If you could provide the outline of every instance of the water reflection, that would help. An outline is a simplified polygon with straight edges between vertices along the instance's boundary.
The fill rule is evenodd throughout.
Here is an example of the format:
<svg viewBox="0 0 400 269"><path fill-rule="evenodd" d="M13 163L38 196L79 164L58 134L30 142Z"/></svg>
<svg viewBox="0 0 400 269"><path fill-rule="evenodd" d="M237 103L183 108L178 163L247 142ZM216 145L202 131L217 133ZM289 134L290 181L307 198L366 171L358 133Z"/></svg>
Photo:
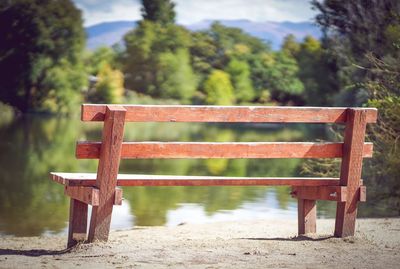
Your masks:
<svg viewBox="0 0 400 269"><path fill-rule="evenodd" d="M83 172L95 172L98 163L94 160L76 160L74 156L75 144L77 140L98 140L101 136L101 123L82 123L76 118L50 118L35 116L29 116L0 124L0 232L20 236L40 235L45 232L56 233L64 232L67 224L69 200L64 196L62 186L48 180L48 171ZM190 215L195 219L199 209L203 212L200 219L207 221L214 219L228 219L239 214L245 215L259 207L268 214L268 209L291 216L296 214L296 204L288 194L290 190L286 187L272 188L258 187L132 187L124 189L125 206L121 210L116 210L113 220L114 227L125 228L135 225L170 225L184 219L179 213ZM165 123L133 123L126 127L125 140L136 141L150 140L169 141L300 141L323 139L326 135L324 129L319 126L313 126L307 129L303 126L293 125L277 128L272 125L235 125ZM202 160L159 160L130 160L121 162L121 172L138 173L196 175L265 176L297 176L301 160L296 159L280 160L239 159L231 160L224 159ZM320 214L330 212L330 208ZM123 215L130 211L130 216Z"/></svg>

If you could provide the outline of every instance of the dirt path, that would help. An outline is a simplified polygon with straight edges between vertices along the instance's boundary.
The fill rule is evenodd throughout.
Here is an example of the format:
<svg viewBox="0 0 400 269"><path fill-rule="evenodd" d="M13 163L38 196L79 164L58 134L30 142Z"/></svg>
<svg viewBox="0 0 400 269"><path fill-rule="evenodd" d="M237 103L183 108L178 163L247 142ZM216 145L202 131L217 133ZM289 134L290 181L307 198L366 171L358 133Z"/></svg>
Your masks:
<svg viewBox="0 0 400 269"><path fill-rule="evenodd" d="M196 225L191 224L174 227L140 227L130 230L112 232L109 243L84 244L68 251L64 249L66 238L58 237L36 237L26 238L2 237L0 241L0 268L166 268L325 268L400 268L400 219L369 219L358 220L356 237L341 239L330 237L334 224L334 220L317 220L319 236L307 237L295 237L297 228L296 221L271 221L233 222Z"/></svg>

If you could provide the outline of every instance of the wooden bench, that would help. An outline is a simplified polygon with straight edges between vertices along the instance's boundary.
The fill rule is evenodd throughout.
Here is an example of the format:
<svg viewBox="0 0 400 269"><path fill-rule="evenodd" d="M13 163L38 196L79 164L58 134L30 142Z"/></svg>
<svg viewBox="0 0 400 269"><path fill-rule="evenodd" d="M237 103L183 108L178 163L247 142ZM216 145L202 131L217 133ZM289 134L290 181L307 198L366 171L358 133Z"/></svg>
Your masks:
<svg viewBox="0 0 400 269"><path fill-rule="evenodd" d="M102 121L104 124L101 142L78 142L76 148L76 158L81 159L99 159L97 174L67 173L51 173L51 179L65 186L65 194L70 197L70 206L68 248L83 240L90 242L95 240L108 241L113 206L121 204L122 191L118 186L259 186L283 185L292 186L292 195L298 199L298 234L316 233L316 200L328 200L337 202L337 209L334 236L341 237L354 235L358 201L365 201L366 189L362 184L361 175L363 157L372 157L372 144L364 142L365 138L366 124L376 122L378 111L374 108L329 108L307 107L227 106L169 106L137 105L99 105L83 104L82 109L81 121ZM201 142L123 142L124 126L126 122L231 122L254 123L328 123L345 124L344 143L324 142L229 142L223 143ZM286 178L252 177L171 176L118 174L120 159L147 159L150 158L342 158L340 178ZM87 223L88 205L93 205L88 236Z"/></svg>

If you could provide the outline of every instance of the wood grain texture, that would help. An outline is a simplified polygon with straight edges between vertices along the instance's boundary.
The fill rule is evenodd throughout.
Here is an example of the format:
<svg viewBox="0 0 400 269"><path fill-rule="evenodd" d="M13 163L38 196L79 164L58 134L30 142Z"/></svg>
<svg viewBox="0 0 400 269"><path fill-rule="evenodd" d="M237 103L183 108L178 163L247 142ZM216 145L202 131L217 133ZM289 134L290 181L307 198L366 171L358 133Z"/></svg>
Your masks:
<svg viewBox="0 0 400 269"><path fill-rule="evenodd" d="M361 109L349 109L345 132L342 163L341 162L340 185L343 186L347 186L347 198L346 202L337 202L337 208L335 226L335 236L340 237L353 236L355 229L355 223L357 212L357 203L359 199L359 194L358 190L360 186L360 181L362 169L362 155L364 144L366 125L366 112Z"/></svg>
<svg viewBox="0 0 400 269"><path fill-rule="evenodd" d="M311 233L315 233L316 231L316 200L298 199L298 234L301 235Z"/></svg>
<svg viewBox="0 0 400 269"><path fill-rule="evenodd" d="M96 240L107 241L109 233L111 220L112 211L115 199L115 191L117 180L124 129L126 110L120 106L107 106L103 130L102 142L96 180L96 186L99 190L99 206L93 206L88 239L89 243Z"/></svg>
<svg viewBox="0 0 400 269"><path fill-rule="evenodd" d="M70 248L74 246L78 243L82 241L86 240L87 228L88 205L80 201L70 198L70 211L69 220L68 237L67 248Z"/></svg>
<svg viewBox="0 0 400 269"><path fill-rule="evenodd" d="M336 143L288 142L228 142L222 143L200 142L125 142L122 144L121 157L123 159L176 158L339 158L343 155L342 151L343 143ZM76 157L79 159L95 159L100 157L101 142L78 142L76 148ZM363 150L363 157L372 157L372 151L373 147L372 143L365 143Z"/></svg>
<svg viewBox="0 0 400 269"><path fill-rule="evenodd" d="M347 108L333 107L328 108L322 107L289 107L267 106L198 106L166 105L119 105L127 110L126 121L133 122L254 122L252 123L261 122L278 123L290 122L297 123L301 122L316 123L346 123L347 113ZM82 121L104 121L105 117L106 105L88 104L83 104L81 116ZM367 113L367 122L376 122L377 112L376 108L360 108Z"/></svg>
<svg viewBox="0 0 400 269"><path fill-rule="evenodd" d="M347 197L347 187L343 186L320 186L306 187L302 186L300 187L294 187L291 194L295 197L299 199L316 200L321 200L338 201L342 202L346 201Z"/></svg>
<svg viewBox="0 0 400 269"><path fill-rule="evenodd" d="M164 175L148 175L126 174L119 174L117 177L117 186L278 186L282 185L287 186L339 186L339 178L316 178L288 177L284 178L268 177L230 177L208 176L186 176ZM60 173L52 172L52 179L57 182L69 186L96 186L96 173Z"/></svg>
<svg viewBox="0 0 400 269"><path fill-rule="evenodd" d="M94 187L74 186L65 186L65 192L64 190L65 195L66 195L74 199L89 205L96 206L100 205L99 204L99 191L98 189Z"/></svg>

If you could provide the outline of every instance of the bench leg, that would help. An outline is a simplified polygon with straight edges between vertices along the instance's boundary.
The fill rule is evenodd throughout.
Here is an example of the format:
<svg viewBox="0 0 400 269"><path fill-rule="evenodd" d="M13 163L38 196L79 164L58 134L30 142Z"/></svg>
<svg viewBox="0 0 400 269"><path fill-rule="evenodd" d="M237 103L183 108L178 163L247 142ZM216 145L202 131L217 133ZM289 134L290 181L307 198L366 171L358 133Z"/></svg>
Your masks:
<svg viewBox="0 0 400 269"><path fill-rule="evenodd" d="M70 198L70 210L69 223L68 240L67 247L69 248L75 245L80 241L86 240L87 228L88 205L84 203L77 200Z"/></svg>
<svg viewBox="0 0 400 269"><path fill-rule="evenodd" d="M316 201L314 200L298 199L298 234L301 235L309 233L315 233L316 231Z"/></svg>
<svg viewBox="0 0 400 269"><path fill-rule="evenodd" d="M337 237L353 236L355 229L355 223L357 212L357 204L360 197L359 191L362 168L362 162L363 158L362 154L364 145L366 125L366 112L358 109L348 109L343 148L343 156L341 166L340 181L340 185L347 187L347 198L345 202L338 202L337 207L335 226L335 231L334 235Z"/></svg>
<svg viewBox="0 0 400 269"><path fill-rule="evenodd" d="M335 231L334 233L335 237L341 237L354 236L355 229L355 225L357 213L357 206L359 198L359 194L356 189L356 191L348 192L346 197L348 197L347 202L338 202L337 207L335 225Z"/></svg>
<svg viewBox="0 0 400 269"><path fill-rule="evenodd" d="M109 236L111 221L112 213L114 202L114 196L111 196L111 198L107 199L104 204L100 203L100 206L92 206L92 213L90 223L88 239L88 242L93 242L97 240L102 241L107 241Z"/></svg>
<svg viewBox="0 0 400 269"><path fill-rule="evenodd" d="M107 241L109 235L113 206L115 201L115 197L120 158L121 158L121 152L126 111L124 107L107 106L105 116L99 162L96 181L96 186L99 190L99 205L94 207L93 205L88 238L88 242L92 242L96 240L103 241Z"/></svg>

